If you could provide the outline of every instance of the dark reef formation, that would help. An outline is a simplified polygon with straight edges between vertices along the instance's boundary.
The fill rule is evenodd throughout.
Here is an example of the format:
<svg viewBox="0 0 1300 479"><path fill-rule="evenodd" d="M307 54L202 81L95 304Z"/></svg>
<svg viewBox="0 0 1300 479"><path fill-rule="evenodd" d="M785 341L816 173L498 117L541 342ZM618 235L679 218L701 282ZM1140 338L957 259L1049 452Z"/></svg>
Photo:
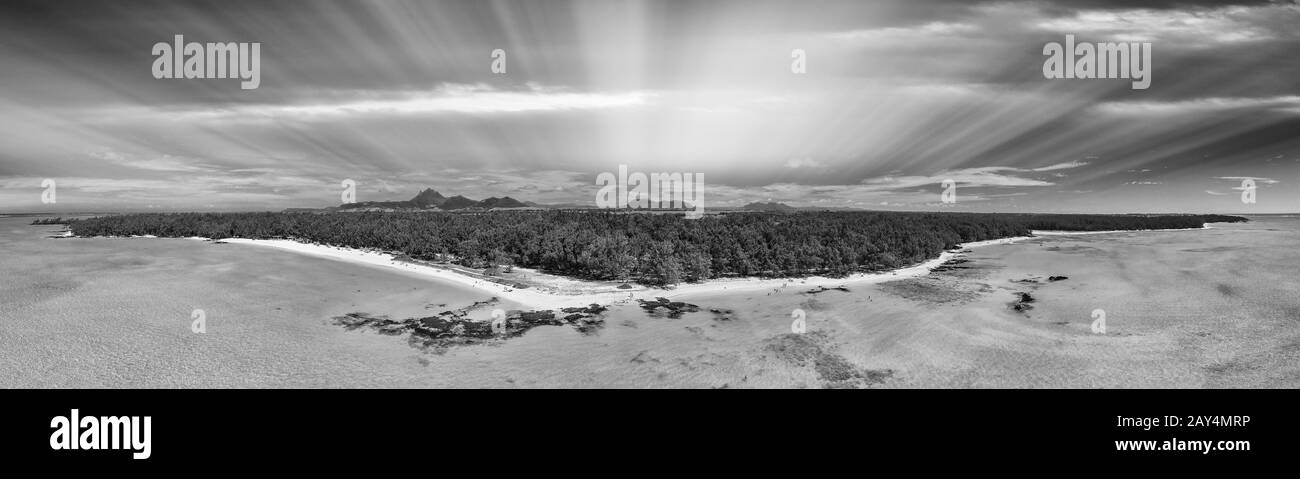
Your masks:
<svg viewBox="0 0 1300 479"><path fill-rule="evenodd" d="M690 312L698 312L700 308L696 305L683 302L674 302L664 298L660 297L653 300L638 300L641 308L648 312L653 316L664 316L675 319L680 317L684 314Z"/></svg>
<svg viewBox="0 0 1300 479"><path fill-rule="evenodd" d="M582 307L562 308L559 315L553 310L523 311L513 310L504 312L503 321L477 321L467 318L468 312L479 308L497 303L497 297L459 309L445 311L433 316L395 320L384 317L374 317L362 312L351 313L333 318L334 323L348 330L368 329L380 334L397 336L409 333L409 343L416 348L437 353L444 353L449 347L478 344L517 337L538 326L555 326L570 325L583 334L592 334L604 325L603 314L608 308L597 304Z"/></svg>
<svg viewBox="0 0 1300 479"><path fill-rule="evenodd" d="M1032 303L1036 301L1036 299L1028 293L1024 292L1017 292L1017 300L1011 303L1010 306L1013 310L1023 313L1033 309Z"/></svg>
<svg viewBox="0 0 1300 479"><path fill-rule="evenodd" d="M895 371L890 369L867 369L856 366L841 355L835 353L828 335L821 331L813 331L805 334L787 333L768 339L764 350L781 360L796 367L810 367L822 383L822 387L830 389L870 387L884 382L895 375Z"/></svg>

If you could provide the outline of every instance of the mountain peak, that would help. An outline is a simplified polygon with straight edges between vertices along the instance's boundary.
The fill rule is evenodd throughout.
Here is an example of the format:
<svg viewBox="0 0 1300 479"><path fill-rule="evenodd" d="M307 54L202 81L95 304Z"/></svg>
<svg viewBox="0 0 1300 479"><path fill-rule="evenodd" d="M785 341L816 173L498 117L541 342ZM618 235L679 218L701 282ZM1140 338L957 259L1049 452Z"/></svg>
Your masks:
<svg viewBox="0 0 1300 479"><path fill-rule="evenodd" d="M465 197L461 195L457 195L446 199L438 206L442 209L447 210L452 210L478 206L479 202Z"/></svg>
<svg viewBox="0 0 1300 479"><path fill-rule="evenodd" d="M794 211L795 208L785 204L776 202L770 202L766 203L758 202L754 202L744 206L742 209L750 211Z"/></svg>
<svg viewBox="0 0 1300 479"><path fill-rule="evenodd" d="M499 198L493 197L480 201L474 200L461 195L447 197L432 188L425 188L411 199L404 201L373 201L353 203L341 205L339 209L350 210L370 208L389 209L427 209L436 208L442 210L457 210L469 208L482 208L486 209L499 208L525 208L537 205L519 201L508 196Z"/></svg>
<svg viewBox="0 0 1300 479"><path fill-rule="evenodd" d="M431 206L440 206L446 202L448 199L432 188L426 188L409 201L414 205L423 208Z"/></svg>
<svg viewBox="0 0 1300 479"><path fill-rule="evenodd" d="M491 197L480 202L480 205L487 208L517 208L531 206L507 196L501 198Z"/></svg>

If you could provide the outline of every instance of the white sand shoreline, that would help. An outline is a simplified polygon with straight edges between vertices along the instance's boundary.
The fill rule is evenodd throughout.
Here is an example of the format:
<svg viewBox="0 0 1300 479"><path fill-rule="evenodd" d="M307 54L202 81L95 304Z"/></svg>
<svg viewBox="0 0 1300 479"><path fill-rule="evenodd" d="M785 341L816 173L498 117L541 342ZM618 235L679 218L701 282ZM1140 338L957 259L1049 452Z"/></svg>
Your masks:
<svg viewBox="0 0 1300 479"><path fill-rule="evenodd" d="M955 251L945 251L938 257L914 266L881 273L858 273L842 278L832 278L817 276L797 278L732 278L716 279L698 283L685 283L671 289L662 289L637 286L627 290L610 289L574 294L565 294L539 290L533 287L523 289L467 276L447 268L398 260L391 254L374 251L320 245L282 239L261 240L238 238L224 238L221 242L269 247L356 264L400 270L426 278L445 281L493 294L501 298L538 310L587 305L623 303L638 299L671 298L681 296L722 292L773 289L794 285L801 287L831 287L877 283L926 275L936 267L961 254ZM968 249L1020 241L1031 237L1012 237L958 245L957 249Z"/></svg>
<svg viewBox="0 0 1300 479"><path fill-rule="evenodd" d="M640 299L664 298L725 292L777 289L790 286L814 288L872 284L927 275L931 270L961 254L956 251L995 245L1008 244L1044 236L1086 235L1134 232L1193 231L1211 228L1207 224L1200 228L1148 230L1091 231L1058 231L1032 230L1030 236L1012 237L961 244L935 258L913 266L877 273L857 273L841 278L832 278L820 276L780 278L721 278L698 283L683 283L671 289L663 289L634 284L631 289L620 289L600 283L538 273L524 268L516 268L528 272L544 284L539 287L522 288L473 277L446 267L431 264L399 260L392 254L378 251L322 245L284 239L222 238L220 242L268 247L355 264L402 271L422 278L447 282L481 291L536 310L555 309L593 304L618 304ZM586 292L564 293L562 285L577 285ZM191 237L185 239L213 241L209 238ZM153 234L131 238L156 238Z"/></svg>
<svg viewBox="0 0 1300 479"><path fill-rule="evenodd" d="M1198 228L1153 229L1143 230L1118 230L1096 231L1072 231L1050 230L1031 230L1031 234L1035 236L1064 236L1087 235L1123 233L1160 232L1191 231L1197 231L1211 229L1209 222Z"/></svg>

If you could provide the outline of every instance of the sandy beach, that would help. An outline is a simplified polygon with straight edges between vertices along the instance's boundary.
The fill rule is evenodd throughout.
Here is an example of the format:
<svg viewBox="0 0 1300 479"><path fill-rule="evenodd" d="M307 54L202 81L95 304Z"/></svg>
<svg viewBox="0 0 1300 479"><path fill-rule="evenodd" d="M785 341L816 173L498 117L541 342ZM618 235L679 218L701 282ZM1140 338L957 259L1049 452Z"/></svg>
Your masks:
<svg viewBox="0 0 1300 479"><path fill-rule="evenodd" d="M464 274L465 268L454 268L424 262L401 260L389 253L316 244L284 239L223 238L221 242L267 247L359 265L392 269L439 281L445 281L473 288L539 310L594 304L620 304L640 299L669 298L727 292L774 290L794 284L811 287L830 287L863 285L927 275L936 267L963 254L959 251L1018 242L1038 236L1057 236L1132 233L1136 231L1091 231L1083 232L1034 230L1031 235L965 243L934 258L913 266L877 273L856 273L840 278L813 276L797 278L722 278L694 283L683 283L671 288L659 288L630 283L621 288L614 283L587 281L548 274L527 268L515 267L518 271L526 273L529 287L521 288ZM1191 231L1210 228L1207 224L1201 228L1157 230L1146 230L1150 232ZM189 239L209 241L198 237Z"/></svg>
<svg viewBox="0 0 1300 479"><path fill-rule="evenodd" d="M341 261L352 264L391 269L438 281L444 281L473 288L539 310L594 304L621 304L639 299L672 298L689 295L778 289L793 284L811 287L832 287L871 284L925 275L938 266L962 254L957 251L1022 241L1030 237L1014 237L962 244L953 250L944 252L938 257L914 266L881 273L859 273L840 278L814 276L802 278L737 278L717 279L696 283L685 283L669 289L630 284L630 289L620 289L616 286L550 275L522 268L537 287L521 288L468 276L450 268L424 263L400 260L388 253L307 243L293 240L226 238L218 240L227 243L274 248L295 253Z"/></svg>
<svg viewBox="0 0 1300 479"><path fill-rule="evenodd" d="M759 388L1176 387L1300 387L1300 303L1295 300L1298 222L1291 219L1265 219L1195 231L1154 231L1007 239L997 246L982 244L893 274L794 280L726 280L668 290L638 289L633 297L665 296L700 307L679 317L647 310L635 302L611 303L599 327L584 331L568 325L536 327L516 337L436 350L415 347L408 336L341 327L335 318L354 313L395 320L427 318L500 299L466 317L476 322L489 319L489 309L522 310L579 305L604 298L598 294L558 295L479 284L464 274L396 261L389 255L303 245L130 238L54 238L62 228L28 226L25 218L0 220L0 232L12 255L0 268L7 280L0 292L0 384L9 387L466 387ZM1089 327L1096 309L1105 310L1109 331L1095 335ZM192 311L206 312L207 334L191 332ZM805 313L808 334L792 334L792 311ZM1013 309L1023 292L1033 296L1032 309ZM560 282L557 290L574 290L574 283Z"/></svg>
<svg viewBox="0 0 1300 479"><path fill-rule="evenodd" d="M1119 230L1097 231L1071 231L1049 230L1032 230L1031 234L1035 236L1060 236L1091 235L1125 233L1160 232L1187 231L1194 231L1208 229L1212 229L1208 223L1199 228L1156 229L1152 230Z"/></svg>

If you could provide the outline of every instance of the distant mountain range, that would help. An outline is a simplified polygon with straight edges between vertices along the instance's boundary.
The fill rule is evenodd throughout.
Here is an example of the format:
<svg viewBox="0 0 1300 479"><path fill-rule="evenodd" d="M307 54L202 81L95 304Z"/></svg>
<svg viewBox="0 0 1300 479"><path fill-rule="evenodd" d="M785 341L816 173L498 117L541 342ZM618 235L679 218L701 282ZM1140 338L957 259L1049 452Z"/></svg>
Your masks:
<svg viewBox="0 0 1300 479"><path fill-rule="evenodd" d="M847 207L823 206L808 206L800 207L790 206L783 203L773 202L753 202L732 211L760 212L790 212L813 211L871 211L863 208Z"/></svg>
<svg viewBox="0 0 1300 479"><path fill-rule="evenodd" d="M335 209L342 210L371 209L435 209L449 211L472 209L519 208L539 207L539 205L522 202L507 196L502 198L492 197L482 200L474 200L460 195L446 197L437 191L427 187L410 200L402 201L374 201L350 203L341 205Z"/></svg>
<svg viewBox="0 0 1300 479"><path fill-rule="evenodd" d="M392 210L443 211L484 211L496 209L590 209L596 206L573 203L555 204L540 204L529 201L522 201L509 197L492 197L482 200L476 200L460 195L448 197L431 188L426 188L409 200L399 201L370 201L350 203L324 208L291 208L285 211L319 212L326 211ZM852 208L818 207L795 207L777 202L753 202L741 207L725 207L712 210L722 212L779 212L856 210ZM693 208L692 204L686 203L684 210Z"/></svg>
<svg viewBox="0 0 1300 479"><path fill-rule="evenodd" d="M765 203L759 202L754 202L748 204L741 208L742 210L749 211L770 211L789 212L796 211L796 208L790 206L782 203L772 202Z"/></svg>

